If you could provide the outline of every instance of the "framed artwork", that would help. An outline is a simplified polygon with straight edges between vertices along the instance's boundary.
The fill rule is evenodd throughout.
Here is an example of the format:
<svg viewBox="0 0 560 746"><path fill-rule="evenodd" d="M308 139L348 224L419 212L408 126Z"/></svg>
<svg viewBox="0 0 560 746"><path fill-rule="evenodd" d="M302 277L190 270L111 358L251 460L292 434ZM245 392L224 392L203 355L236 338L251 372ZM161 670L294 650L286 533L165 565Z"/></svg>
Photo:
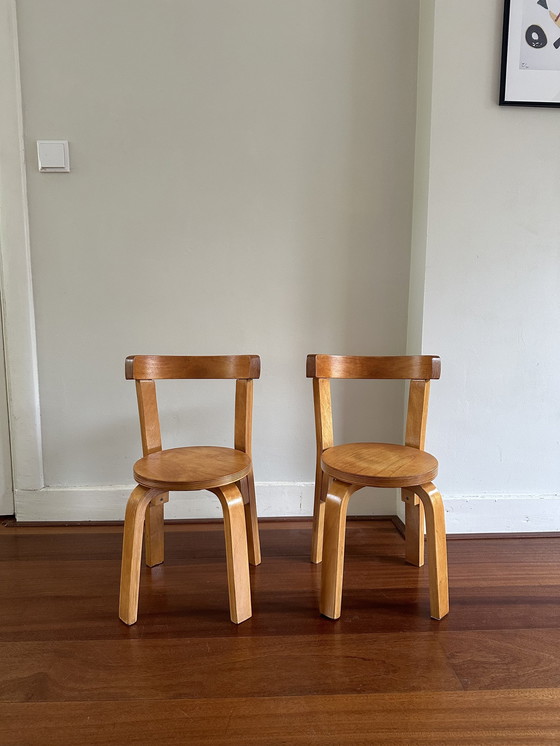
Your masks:
<svg viewBox="0 0 560 746"><path fill-rule="evenodd" d="M560 0L505 0L500 97L500 105L535 106L560 107Z"/></svg>

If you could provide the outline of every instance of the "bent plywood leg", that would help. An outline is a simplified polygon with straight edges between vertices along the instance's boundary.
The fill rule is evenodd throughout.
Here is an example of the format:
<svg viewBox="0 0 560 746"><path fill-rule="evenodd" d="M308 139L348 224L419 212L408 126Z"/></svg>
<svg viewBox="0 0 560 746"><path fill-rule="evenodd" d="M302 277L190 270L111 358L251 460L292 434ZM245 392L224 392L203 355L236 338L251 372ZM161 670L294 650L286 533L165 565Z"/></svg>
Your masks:
<svg viewBox="0 0 560 746"><path fill-rule="evenodd" d="M241 481L240 486L243 496L246 527L248 544L248 553L250 565L258 566L261 562L261 554L258 524L254 478L252 470L249 475Z"/></svg>
<svg viewBox="0 0 560 746"><path fill-rule="evenodd" d="M146 563L149 567L153 567L164 562L164 503L168 502L169 498L169 493L161 493L152 499L146 512L144 528L145 554L145 559Z"/></svg>
<svg viewBox="0 0 560 746"><path fill-rule="evenodd" d="M119 616L124 623L130 625L135 623L137 619L141 556L143 528L146 510L151 500L158 495L158 491L141 486L137 486L131 494L127 503L125 516L123 542L121 570Z"/></svg>
<svg viewBox="0 0 560 746"><path fill-rule="evenodd" d="M419 567L423 566L424 562L424 508L422 502L413 491L406 489L402 489L402 499L405 504L405 557L407 562Z"/></svg>
<svg viewBox="0 0 560 746"><path fill-rule="evenodd" d="M321 468L320 462L318 461L316 469L313 521L312 538L311 560L314 564L322 562L323 550L324 521L325 511L325 501L328 484L328 478Z"/></svg>
<svg viewBox="0 0 560 746"><path fill-rule="evenodd" d="M231 620L238 625L252 615L251 605L247 538L244 507L242 494L235 484L230 484L210 490L218 496L223 509L226 550L228 587Z"/></svg>
<svg viewBox="0 0 560 746"><path fill-rule="evenodd" d="M428 562L430 593L430 607L431 617L438 620L444 617L449 611L447 554L444 510L442 498L434 484L428 483L413 489L422 500L425 510L426 528L428 551Z"/></svg>
<svg viewBox="0 0 560 746"><path fill-rule="evenodd" d="M348 503L351 496L361 486L344 483L337 480L329 480L325 504L324 537L323 557L321 577L320 612L324 615L333 619L339 618L341 614L342 588L345 540L346 518Z"/></svg>

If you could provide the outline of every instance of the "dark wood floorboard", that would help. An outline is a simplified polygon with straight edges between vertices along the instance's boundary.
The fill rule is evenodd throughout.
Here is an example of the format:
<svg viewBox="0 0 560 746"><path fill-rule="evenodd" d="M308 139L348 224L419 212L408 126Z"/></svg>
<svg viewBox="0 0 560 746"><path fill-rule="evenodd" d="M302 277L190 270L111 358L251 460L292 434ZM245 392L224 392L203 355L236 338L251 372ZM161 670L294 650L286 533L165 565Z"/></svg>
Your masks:
<svg viewBox="0 0 560 746"><path fill-rule="evenodd" d="M117 619L119 569L122 527L0 527L0 744L251 744L560 744L560 538L461 539L448 542L452 613L440 623L429 618L427 568L417 569L404 563L404 542L391 521L349 521L342 618L335 623L317 615L320 567L308 563L310 526L297 521L262 525L263 564L251 569L254 616L240 627L229 623L223 533L218 523L166 526L166 564L142 572L139 623L129 628Z"/></svg>
<svg viewBox="0 0 560 746"><path fill-rule="evenodd" d="M275 697L152 701L0 704L0 721L4 723L2 746L36 746L41 743L62 746L121 744L171 746L190 744L221 746L240 744L276 746L287 745L372 746L409 746L415 744L477 746L528 746L557 745L560 728L560 699L556 690L539 689L526 691L460 692L419 693L413 697L408 694L380 694L293 697Z"/></svg>

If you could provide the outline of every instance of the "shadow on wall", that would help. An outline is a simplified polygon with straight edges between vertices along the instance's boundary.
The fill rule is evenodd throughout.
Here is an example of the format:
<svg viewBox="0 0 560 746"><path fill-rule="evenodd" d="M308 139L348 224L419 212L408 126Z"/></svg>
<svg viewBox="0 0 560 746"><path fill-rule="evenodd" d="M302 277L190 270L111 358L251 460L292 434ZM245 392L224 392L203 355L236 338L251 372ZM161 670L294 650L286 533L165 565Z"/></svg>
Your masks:
<svg viewBox="0 0 560 746"><path fill-rule="evenodd" d="M338 112L338 130L345 133L343 140L332 144L332 154L341 160L336 179L332 180L331 164L316 156L316 169L308 171L307 201L301 211L324 226L324 239L319 245L310 239L303 263L304 273L315 278L306 295L305 315L311 318L315 336L309 352L364 355L404 354L406 347L408 290L409 284L416 98L417 44L402 45L398 60L394 54L394 37L386 29L394 24L407 23L410 29L402 28L403 38L413 38L418 25L418 8L413 9L407 19L395 4L354 3L348 16L347 80L340 86L345 93ZM335 442L377 441L403 443L405 382L383 381L332 381ZM349 513L394 513L395 490L363 489L352 498ZM318 205L314 197L325 185L329 181L328 194L333 203ZM387 23L379 23L380 13L386 14Z"/></svg>

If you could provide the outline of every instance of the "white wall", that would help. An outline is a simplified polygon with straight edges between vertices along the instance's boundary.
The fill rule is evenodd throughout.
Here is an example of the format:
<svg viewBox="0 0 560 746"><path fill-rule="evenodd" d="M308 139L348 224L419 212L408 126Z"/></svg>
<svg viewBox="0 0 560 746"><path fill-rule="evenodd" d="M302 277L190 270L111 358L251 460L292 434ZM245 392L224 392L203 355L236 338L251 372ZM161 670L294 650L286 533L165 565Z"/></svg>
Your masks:
<svg viewBox="0 0 560 746"><path fill-rule="evenodd" d="M254 454L261 515L310 513L314 451L310 383L303 378L307 352L398 354L405 351L414 145L418 17L416 4L361 0L98 0L17 0L44 456L45 490L19 495L18 516L22 519L120 518L139 442L133 385L124 381L123 362L126 354L150 352L184 354L255 352L262 355L263 375L255 390ZM233 411L232 383L190 386L162 385L162 418L169 434L163 445L230 442ZM336 391L341 439L400 439L403 387L381 382L376 390L356 382ZM36 139L69 139L73 172L67 175L38 174L35 161ZM213 496L171 501L169 516L218 514ZM394 496L390 490L373 503L359 493L353 500L354 512L394 513Z"/></svg>
<svg viewBox="0 0 560 746"><path fill-rule="evenodd" d="M554 109L498 107L498 99L503 3L498 0L435 0L431 97L420 100L420 108L428 102L431 120L429 164L422 190L427 182L425 284L423 315L423 350L442 356L442 379L433 385L427 448L438 456L441 466L438 484L446 498L449 531L531 531L560 529L560 453L560 398L557 393L560 363L560 247L557 212L560 175L559 113ZM429 14L431 2L422 9Z"/></svg>

